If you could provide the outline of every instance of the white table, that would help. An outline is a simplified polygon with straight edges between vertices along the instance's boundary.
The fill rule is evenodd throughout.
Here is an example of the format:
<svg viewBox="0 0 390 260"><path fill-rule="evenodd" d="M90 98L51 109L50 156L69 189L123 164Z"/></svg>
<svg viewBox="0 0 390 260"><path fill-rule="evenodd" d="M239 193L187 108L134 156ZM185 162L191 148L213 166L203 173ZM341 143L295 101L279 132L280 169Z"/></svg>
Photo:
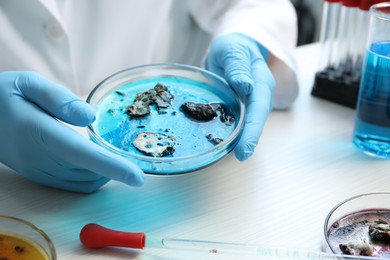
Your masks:
<svg viewBox="0 0 390 260"><path fill-rule="evenodd" d="M110 228L126 231L146 232L147 237L164 237L246 243L268 246L319 249L323 238L323 224L326 216L333 206L346 198L363 193L390 190L390 169L388 161L372 158L358 151L351 142L355 110L310 96L316 68L319 45L312 44L298 48L296 54L299 62L301 91L297 101L289 111L272 111L255 154L246 162L238 162L233 155L206 169L187 175L172 177L147 177L145 185L139 189L116 182L110 182L94 194L84 195L51 189L31 183L0 164L0 213L20 217L32 222L45 231L54 242L59 259L228 259L217 254L202 254L185 251L148 248L142 251L113 248L94 250L84 248L79 241L79 230L87 223L94 222Z"/></svg>

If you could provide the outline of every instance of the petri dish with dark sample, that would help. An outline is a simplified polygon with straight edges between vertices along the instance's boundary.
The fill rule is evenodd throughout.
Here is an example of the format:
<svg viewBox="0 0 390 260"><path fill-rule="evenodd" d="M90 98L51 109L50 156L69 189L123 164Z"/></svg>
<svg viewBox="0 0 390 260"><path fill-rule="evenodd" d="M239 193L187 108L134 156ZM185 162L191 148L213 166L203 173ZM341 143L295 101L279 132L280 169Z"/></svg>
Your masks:
<svg viewBox="0 0 390 260"><path fill-rule="evenodd" d="M390 193L384 192L370 193L358 195L348 199L340 203L333 208L328 215L325 221L324 228L325 240L326 244L324 249L329 252L353 256L361 257L384 259L390 259Z"/></svg>
<svg viewBox="0 0 390 260"><path fill-rule="evenodd" d="M195 171L211 165L228 155L234 148L240 137L243 128L245 116L245 106L241 98L234 89L230 87L224 79L206 70L192 66L180 64L153 64L129 68L118 72L108 77L96 86L87 98L87 102L96 110L96 119L88 128L90 139L110 151L120 155L137 164L145 173L155 175L176 175Z"/></svg>

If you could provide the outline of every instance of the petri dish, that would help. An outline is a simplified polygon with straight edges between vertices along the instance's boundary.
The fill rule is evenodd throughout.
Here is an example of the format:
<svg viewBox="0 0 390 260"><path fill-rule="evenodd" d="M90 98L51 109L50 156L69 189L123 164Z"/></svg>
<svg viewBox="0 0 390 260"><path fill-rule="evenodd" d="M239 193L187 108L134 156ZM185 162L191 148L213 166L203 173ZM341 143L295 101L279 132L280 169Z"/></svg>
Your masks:
<svg viewBox="0 0 390 260"><path fill-rule="evenodd" d="M325 246L324 250L332 253L349 255L363 257L362 259L390 259L390 193L386 192L377 192L358 195L345 200L334 207L327 216L324 224Z"/></svg>
<svg viewBox="0 0 390 260"><path fill-rule="evenodd" d="M31 260L31 259L38 260L53 260L57 259L55 248L51 240L46 233L28 221L16 217L4 215L0 215L0 259L8 259Z"/></svg>
<svg viewBox="0 0 390 260"><path fill-rule="evenodd" d="M108 150L120 155L137 164L146 174L157 175L176 175L192 172L208 166L220 160L232 151L240 137L243 128L245 116L245 106L242 100L235 90L229 86L223 78L206 70L193 66L171 63L145 65L129 68L118 72L108 77L96 86L87 98L87 102L96 110L96 120L88 128L90 139ZM206 120L191 116L185 111L186 104L194 104L204 106L212 106L215 116ZM156 86L165 86L165 92L156 97ZM144 139L151 138L157 142L163 137L162 143L146 143ZM130 112L145 110L149 112L140 115ZM136 145L138 138L142 148ZM159 103L155 100L161 100L161 96L165 100ZM154 152L161 148L163 152Z"/></svg>

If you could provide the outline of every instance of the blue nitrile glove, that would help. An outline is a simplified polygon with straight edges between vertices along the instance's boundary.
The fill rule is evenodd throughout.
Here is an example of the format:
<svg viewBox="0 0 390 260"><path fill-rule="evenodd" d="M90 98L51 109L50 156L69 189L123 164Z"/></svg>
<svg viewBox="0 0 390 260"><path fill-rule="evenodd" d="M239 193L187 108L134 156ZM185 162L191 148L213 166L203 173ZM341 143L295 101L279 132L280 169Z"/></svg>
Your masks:
<svg viewBox="0 0 390 260"><path fill-rule="evenodd" d="M221 36L214 40L210 47L206 63L206 68L222 77L243 97L247 110L245 123L242 135L234 151L237 159L244 161L252 155L260 137L266 120L272 108L272 101L275 82L266 62L268 54L268 51L254 40L242 34L235 33Z"/></svg>
<svg viewBox="0 0 390 260"><path fill-rule="evenodd" d="M76 126L87 126L95 120L94 112L88 104L77 97L67 89L48 80L35 72L1 72L0 77L0 116L1 120L0 135L0 161L28 179L43 185L71 191L87 193L95 191L111 179L135 186L143 185L143 173L141 169L119 156L107 151L59 121L60 120Z"/></svg>

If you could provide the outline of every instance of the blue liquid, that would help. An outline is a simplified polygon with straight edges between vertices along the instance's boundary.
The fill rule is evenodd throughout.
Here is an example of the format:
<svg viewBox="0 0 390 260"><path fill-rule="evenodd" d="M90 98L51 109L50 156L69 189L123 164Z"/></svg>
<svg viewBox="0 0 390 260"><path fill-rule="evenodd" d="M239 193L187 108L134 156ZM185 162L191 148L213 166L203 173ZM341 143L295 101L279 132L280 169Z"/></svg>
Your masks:
<svg viewBox="0 0 390 260"><path fill-rule="evenodd" d="M124 151L140 155L145 155L136 149L132 144L133 141L138 134L142 132L156 132L174 136L176 140L175 153L168 157L177 157L186 156L209 150L216 146L206 138L209 133L224 140L234 131L236 124L228 125L222 122L217 118L206 122L194 120L187 117L180 108L183 103L191 101L197 103L224 103L227 114L232 114L237 118L240 116L234 113L238 109L233 105L227 103L222 93L215 93L215 89L211 86L195 81L182 78L170 77L159 77L149 79L141 80L123 85L103 98L98 105L96 109L97 118L93 125L94 131L110 144ZM125 112L128 105L132 105L136 94L152 89L158 83L164 84L174 97L171 102L171 106L164 111L167 113L159 113L155 106L151 106L151 114L141 117L131 117Z"/></svg>
<svg viewBox="0 0 390 260"><path fill-rule="evenodd" d="M390 158L390 42L379 42L371 45L370 49L367 50L361 83L357 108L353 141L357 147L368 154L379 157L386 158Z"/></svg>

